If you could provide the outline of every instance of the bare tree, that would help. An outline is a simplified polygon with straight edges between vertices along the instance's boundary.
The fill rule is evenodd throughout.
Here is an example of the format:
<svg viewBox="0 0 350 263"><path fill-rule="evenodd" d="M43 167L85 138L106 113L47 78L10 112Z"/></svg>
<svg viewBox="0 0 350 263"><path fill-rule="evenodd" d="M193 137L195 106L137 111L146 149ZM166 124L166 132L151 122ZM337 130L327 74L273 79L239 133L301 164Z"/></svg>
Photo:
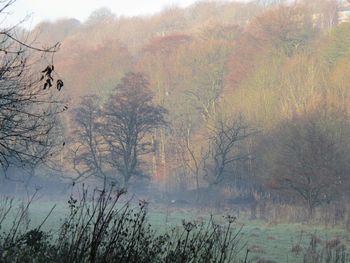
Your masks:
<svg viewBox="0 0 350 263"><path fill-rule="evenodd" d="M166 125L165 117L166 111L163 107L152 105L153 94L149 89L149 83L143 75L138 73L128 73L117 87L114 95L110 97L106 105L103 113L104 119L101 129L104 138L108 146L110 164L118 169L123 177L123 183L126 187L131 177L139 172L140 156L149 153L153 150L150 135L155 128Z"/></svg>
<svg viewBox="0 0 350 263"><path fill-rule="evenodd" d="M285 194L289 194L294 197L299 197L308 208L310 216L313 214L315 208L321 204L330 202L335 199L340 197L348 185L350 168L349 163L349 154L350 150L348 141L350 129L348 121L345 115L339 112L328 112L324 109L303 117L293 119L291 123L285 122L274 135L272 139L273 151L267 154L268 172L273 175L271 186Z"/></svg>
<svg viewBox="0 0 350 263"><path fill-rule="evenodd" d="M197 193L196 198L198 202L199 197L200 181L204 173L204 168L205 162L208 157L208 152L205 146L198 143L194 141L193 134L194 130L192 118L191 120L190 116L187 120L177 127L175 127L177 136L177 144L176 146L180 155L180 159L182 164L182 168L185 174L189 174L194 177Z"/></svg>
<svg viewBox="0 0 350 263"><path fill-rule="evenodd" d="M46 160L52 153L53 142L51 134L57 128L58 122L58 114L67 109L58 94L63 86L62 80L57 80L54 85L54 66L49 64L41 74L35 73L36 64L30 59L34 52L43 55L56 52L58 48L58 44L48 48L41 48L34 46L32 42L28 42L17 36L16 26L6 28L0 29L0 165L4 169L10 166L16 166L23 167L27 165L35 165ZM0 1L0 15L5 15L7 8L15 2L14 0Z"/></svg>
<svg viewBox="0 0 350 263"><path fill-rule="evenodd" d="M230 175L231 177L236 166L251 159L251 154L247 149L245 141L256 133L243 119L241 116L237 119L232 121L225 120L221 118L217 122L217 124L212 131L212 135L209 139L209 146L205 167L205 178L211 187L220 183Z"/></svg>
<svg viewBox="0 0 350 263"><path fill-rule="evenodd" d="M106 162L107 155L105 142L100 132L99 128L102 121L101 108L101 101L98 96L94 95L83 97L79 106L73 111L74 115L74 123L76 128L73 133L73 139L71 143L71 152L70 156L73 166L74 171L79 175L75 180L85 179L91 176L95 176L103 179L105 183L107 177L106 172L107 160Z"/></svg>

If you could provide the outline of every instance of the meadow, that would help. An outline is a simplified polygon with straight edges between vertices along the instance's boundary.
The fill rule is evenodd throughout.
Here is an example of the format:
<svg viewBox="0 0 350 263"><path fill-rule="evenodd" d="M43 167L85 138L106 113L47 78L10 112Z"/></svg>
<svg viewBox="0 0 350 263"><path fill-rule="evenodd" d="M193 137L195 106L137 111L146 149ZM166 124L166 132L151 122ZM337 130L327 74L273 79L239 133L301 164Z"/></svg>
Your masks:
<svg viewBox="0 0 350 263"><path fill-rule="evenodd" d="M310 242L314 239L319 254L323 247L332 245L336 246L340 244L344 245L349 254L350 242L350 235L348 231L338 226L326 226L318 224L284 223L278 224L260 220L250 220L246 214L241 214L239 218L235 221L234 230L239 232L241 249L239 256L241 258L245 257L247 249L249 249L248 258L249 262L273 262L284 263L282 262L295 263L304 262L304 255L310 248ZM170 232L173 228L181 227L183 220L197 224L210 221L211 216L216 223L225 225L225 217L229 211L204 211L196 208L168 206L157 206L150 203L148 209L147 220L156 232L162 234L166 232ZM61 201L56 202L52 201L39 200L33 202L30 207L27 217L27 221L29 228L34 228L41 225L51 209L55 206L55 208L42 226L42 230L49 231L54 234L62 224L65 217L69 214L68 203ZM9 217L3 224L2 232L11 225L11 217ZM135 203L131 202L131 207L138 205ZM17 212L14 208L12 217ZM14 207L20 203L16 202Z"/></svg>

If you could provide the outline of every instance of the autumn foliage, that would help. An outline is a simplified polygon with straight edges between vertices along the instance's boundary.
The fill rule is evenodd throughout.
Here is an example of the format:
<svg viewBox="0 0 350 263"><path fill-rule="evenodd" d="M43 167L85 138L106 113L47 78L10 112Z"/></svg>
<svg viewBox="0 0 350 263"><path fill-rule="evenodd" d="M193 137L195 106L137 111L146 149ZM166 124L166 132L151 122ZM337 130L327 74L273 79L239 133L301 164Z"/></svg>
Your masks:
<svg viewBox="0 0 350 263"><path fill-rule="evenodd" d="M349 115L349 85L350 81L349 64L350 27L348 23L338 24L338 5L335 1L319 0L277 4L265 0L247 3L221 2L204 2L195 4L185 9L169 8L153 16L128 18L116 16L105 10L96 11L85 23L69 20L42 24L37 27L44 27L42 38L50 40L58 34L63 40L61 53L57 57L57 66L65 77L65 84L75 98L92 93L101 95L101 104L111 96L114 87L122 87L130 78L129 71L142 72L154 97L142 92L134 94L139 102L147 98L157 105L167 109L170 128L158 127L149 130L148 136L153 140L154 150L144 154L142 161L150 164L145 169L155 183L175 189L190 190L209 187L205 176L213 176L214 158L210 159L213 148L212 142L220 120L234 124L240 117L252 132L233 149L239 151L234 155L242 161L226 167L221 184L233 185L243 181L251 189L278 190L308 202L310 211L324 201L319 198L303 198L293 181L298 176L305 180L307 171L294 171L295 167L286 161L286 167L279 166L283 158L289 159L294 152L286 153L280 146L287 144L296 151L304 139L306 149L300 149L311 166L315 164L313 175L325 184L339 175L331 172L333 166L344 162L343 155L349 154L348 149L339 148L343 139L335 130L321 130L334 125L332 121L341 118L346 122ZM114 94L114 100L107 105L115 114L123 110L121 98ZM321 144L334 142L334 155L330 156ZM342 181L349 182L348 167L343 165ZM313 157L327 158L328 165L320 165ZM318 137L320 148L310 148ZM334 199L331 194L325 193L330 202ZM335 116L331 118L322 111L330 112ZM341 126L342 131L346 134L348 126ZM134 85L128 81L127 86Z"/></svg>

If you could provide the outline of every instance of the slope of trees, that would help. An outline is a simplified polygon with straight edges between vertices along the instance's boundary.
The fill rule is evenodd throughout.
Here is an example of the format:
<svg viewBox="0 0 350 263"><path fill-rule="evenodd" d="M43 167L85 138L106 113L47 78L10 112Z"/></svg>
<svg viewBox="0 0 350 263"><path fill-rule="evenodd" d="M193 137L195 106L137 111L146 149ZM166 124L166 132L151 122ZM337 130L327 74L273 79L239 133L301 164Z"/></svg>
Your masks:
<svg viewBox="0 0 350 263"><path fill-rule="evenodd" d="M104 178L118 173L124 175L124 184L136 174L151 174L154 183L165 189L180 189L187 191L206 189L215 183L224 196L225 189L239 181L251 186L250 194L259 199L258 191L272 191L302 203L312 212L320 205L334 200L333 195L340 181L346 186L348 168L346 158L349 153L346 138L349 113L349 65L350 23L337 24L337 2L332 0L290 2L286 1L257 1L248 3L218 2L201 2L187 8L169 8L154 16L128 18L118 17L105 9L95 11L85 23L69 20L43 24L43 39L50 40L57 36L63 37L62 51L57 58L57 66L66 77L66 82L75 97L96 94L100 98L82 97L70 126L76 126L77 141L72 142L73 165L82 176L97 175ZM135 119L147 121L137 124L140 134L132 134ZM244 121L237 126L237 119L231 116L244 116ZM166 110L169 129L163 127ZM124 105L124 99L132 104L133 111ZM131 89L135 81L142 90ZM301 166L296 166L297 161L306 162ZM142 74L129 75L130 71ZM324 191L324 184L331 186Z"/></svg>

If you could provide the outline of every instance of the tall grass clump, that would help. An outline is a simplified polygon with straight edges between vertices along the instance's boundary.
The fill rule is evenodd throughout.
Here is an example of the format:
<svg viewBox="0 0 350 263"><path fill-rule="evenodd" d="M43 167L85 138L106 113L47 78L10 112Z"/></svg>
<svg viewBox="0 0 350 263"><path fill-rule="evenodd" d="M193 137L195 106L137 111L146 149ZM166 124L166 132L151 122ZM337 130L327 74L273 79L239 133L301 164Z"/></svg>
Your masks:
<svg viewBox="0 0 350 263"><path fill-rule="evenodd" d="M241 228L236 226L234 217L228 216L225 225L216 224L212 217L208 222L199 224L183 221L181 226L172 229L165 233L158 233L147 221L147 201L139 201L138 207L132 207L130 203L122 198L125 194L125 190L116 190L112 185L109 189L95 190L90 193L84 187L79 198L71 196L68 202L69 210L57 232L41 230L42 226L52 211L48 212L48 215L38 227L29 229L26 216L33 198L29 200L22 210L16 215L10 228L1 232L0 239L0 262L9 262L48 263L52 262L73 263L89 262L93 263L126 262L143 262L148 263L167 262L171 263L194 262L245 262L237 257L240 250L244 247L240 238ZM0 209L0 223L2 224L13 208L12 200L7 200Z"/></svg>

